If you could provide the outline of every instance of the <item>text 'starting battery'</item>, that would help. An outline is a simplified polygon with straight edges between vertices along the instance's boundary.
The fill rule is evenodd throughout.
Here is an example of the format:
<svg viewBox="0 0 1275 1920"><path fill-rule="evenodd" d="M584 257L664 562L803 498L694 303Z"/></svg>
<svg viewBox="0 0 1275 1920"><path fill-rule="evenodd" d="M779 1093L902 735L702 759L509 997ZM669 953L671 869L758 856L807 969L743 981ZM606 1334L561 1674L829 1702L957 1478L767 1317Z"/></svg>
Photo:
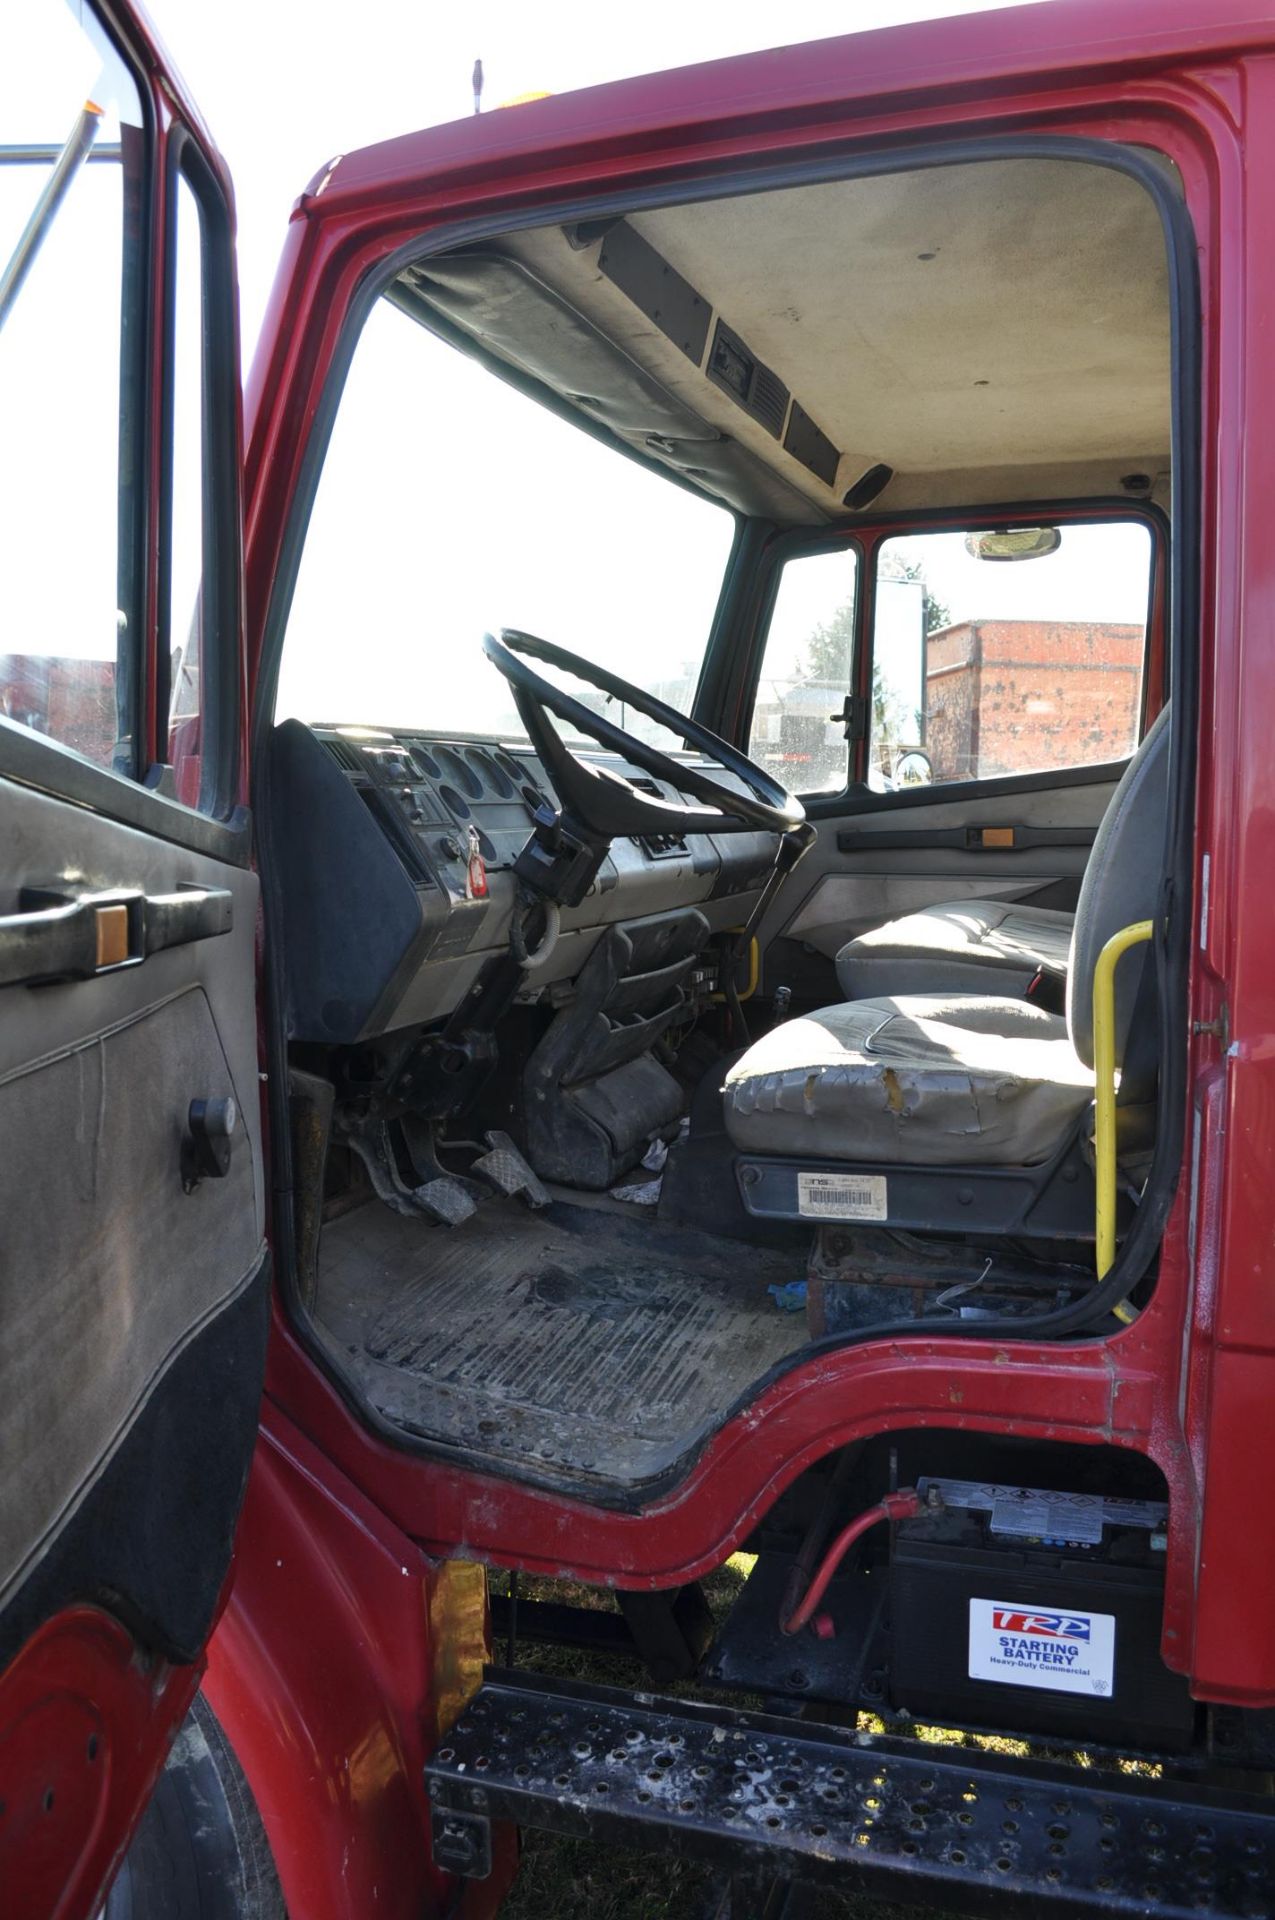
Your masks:
<svg viewBox="0 0 1275 1920"><path fill-rule="evenodd" d="M1108 1698L1114 1687L1116 1624L1114 1615L1063 1608L1034 1607L973 1597L969 1601L969 1672L970 1678Z"/></svg>
<svg viewBox="0 0 1275 1920"><path fill-rule="evenodd" d="M888 1217L887 1182L884 1176L848 1174L821 1174L801 1171L797 1174L798 1196L798 1211L801 1216L823 1217L840 1220L884 1220Z"/></svg>
<svg viewBox="0 0 1275 1920"><path fill-rule="evenodd" d="M991 1533L1078 1544L1101 1544L1104 1525L1145 1529L1154 1533L1166 1525L1167 1505L1161 1502L1110 1497L1085 1493L1036 1490L985 1482L960 1481L930 1477L918 1482L922 1494L937 1487L944 1506L988 1513Z"/></svg>

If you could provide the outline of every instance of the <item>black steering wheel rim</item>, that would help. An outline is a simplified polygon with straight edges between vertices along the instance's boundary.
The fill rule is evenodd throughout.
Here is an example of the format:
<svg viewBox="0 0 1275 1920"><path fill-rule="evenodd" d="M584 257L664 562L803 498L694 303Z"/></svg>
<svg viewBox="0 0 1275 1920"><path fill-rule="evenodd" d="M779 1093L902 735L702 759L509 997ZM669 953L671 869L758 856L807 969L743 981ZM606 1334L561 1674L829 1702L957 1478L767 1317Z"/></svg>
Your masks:
<svg viewBox="0 0 1275 1920"><path fill-rule="evenodd" d="M502 628L500 637L484 635L483 652L509 682L519 714L560 800L594 836L609 838L670 833L796 833L805 826L805 812L799 799L727 741L649 693L580 656L520 630ZM525 656L566 671L664 727L746 785L742 794L629 734L536 672ZM621 774L583 762L570 750L548 718L550 713L608 750L705 803L699 808L679 805L642 792Z"/></svg>

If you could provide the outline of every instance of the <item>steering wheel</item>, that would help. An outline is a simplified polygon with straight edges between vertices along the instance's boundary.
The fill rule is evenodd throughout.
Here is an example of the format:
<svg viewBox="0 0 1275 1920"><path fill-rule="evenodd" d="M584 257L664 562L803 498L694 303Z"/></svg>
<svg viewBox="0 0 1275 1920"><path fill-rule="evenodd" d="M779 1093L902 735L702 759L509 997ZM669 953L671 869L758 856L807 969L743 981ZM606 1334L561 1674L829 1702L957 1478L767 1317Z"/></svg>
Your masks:
<svg viewBox="0 0 1275 1920"><path fill-rule="evenodd" d="M500 638L484 635L483 652L509 682L517 710L563 807L598 841L647 835L770 832L807 842L813 836L800 801L773 777L720 737L650 694L578 655L518 630L502 629ZM527 664L528 657L562 669L664 727L744 785L742 793L642 741L560 689ZM658 779L704 803L700 808L671 802L645 792L619 772L583 761L566 746L549 714Z"/></svg>

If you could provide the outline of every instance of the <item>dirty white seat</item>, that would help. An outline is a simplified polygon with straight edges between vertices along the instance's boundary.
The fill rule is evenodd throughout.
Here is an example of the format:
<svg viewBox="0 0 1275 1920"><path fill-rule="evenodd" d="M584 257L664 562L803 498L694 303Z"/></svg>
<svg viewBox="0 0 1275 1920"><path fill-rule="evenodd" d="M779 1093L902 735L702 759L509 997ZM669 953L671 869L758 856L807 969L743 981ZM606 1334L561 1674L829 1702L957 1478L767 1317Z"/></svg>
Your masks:
<svg viewBox="0 0 1275 1920"><path fill-rule="evenodd" d="M848 942L836 955L838 982L848 1000L884 994L968 992L1021 997L1039 973L1064 979L1075 916L1070 912L978 899L939 903L891 921Z"/></svg>
<svg viewBox="0 0 1275 1920"><path fill-rule="evenodd" d="M857 1000L784 1023L762 1038L728 1071L725 1086L727 1128L742 1151L826 1159L846 1157L879 1164L1034 1164L1047 1158L1092 1097L1093 1075L1072 1049L1065 1019L1021 1000L973 995L914 996Z"/></svg>
<svg viewBox="0 0 1275 1920"><path fill-rule="evenodd" d="M875 1164L1031 1166L1060 1151L1092 1096L1092 989L1097 955L1113 933L1133 921L1154 918L1159 902L1167 816L1169 727L1166 707L1125 771L1095 840L1072 931L1066 1019L1029 1001L998 995L951 993L873 995L782 1024L758 1040L728 1070L723 1091L725 1127L735 1146L746 1153ZM1147 949L1139 945L1123 959L1116 982L1116 1056L1119 1061L1133 1020Z"/></svg>

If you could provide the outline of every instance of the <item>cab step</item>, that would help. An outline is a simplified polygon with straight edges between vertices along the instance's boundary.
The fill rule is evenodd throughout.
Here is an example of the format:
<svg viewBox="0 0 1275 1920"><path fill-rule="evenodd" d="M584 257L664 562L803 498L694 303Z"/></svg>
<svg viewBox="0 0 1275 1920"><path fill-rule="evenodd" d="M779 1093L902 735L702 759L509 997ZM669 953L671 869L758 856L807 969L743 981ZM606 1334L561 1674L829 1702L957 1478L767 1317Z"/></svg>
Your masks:
<svg viewBox="0 0 1275 1920"><path fill-rule="evenodd" d="M855 1878L865 1894L999 1916L1156 1915L1156 1920L1268 1920L1275 1877L1275 1802L1200 1785L914 1742L821 1723L493 1670L425 1767L438 1866L477 1878L491 1867L491 1821L714 1859L735 1875L804 1883Z"/></svg>

